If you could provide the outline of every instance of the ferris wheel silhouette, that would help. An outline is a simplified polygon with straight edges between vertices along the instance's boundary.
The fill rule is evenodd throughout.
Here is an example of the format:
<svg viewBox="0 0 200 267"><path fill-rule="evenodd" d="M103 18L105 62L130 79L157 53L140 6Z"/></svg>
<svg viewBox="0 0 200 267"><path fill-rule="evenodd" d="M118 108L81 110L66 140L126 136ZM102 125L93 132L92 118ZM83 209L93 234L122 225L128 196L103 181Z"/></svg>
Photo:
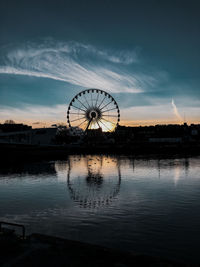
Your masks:
<svg viewBox="0 0 200 267"><path fill-rule="evenodd" d="M67 121L71 129L75 131L79 128L86 132L91 129L97 129L101 128L105 132L110 132L114 130L117 126L120 120L120 111L117 103L113 97L108 93L102 90L98 89L88 89L78 93L71 101L68 107L67 114Z"/></svg>

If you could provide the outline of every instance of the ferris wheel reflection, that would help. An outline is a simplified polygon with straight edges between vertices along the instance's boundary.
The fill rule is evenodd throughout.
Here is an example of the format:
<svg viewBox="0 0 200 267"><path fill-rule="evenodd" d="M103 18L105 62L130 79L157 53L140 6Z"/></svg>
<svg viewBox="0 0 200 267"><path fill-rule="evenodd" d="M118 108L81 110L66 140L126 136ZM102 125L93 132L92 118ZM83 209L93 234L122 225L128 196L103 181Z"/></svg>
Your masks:
<svg viewBox="0 0 200 267"><path fill-rule="evenodd" d="M115 200L116 200L120 190L121 181L120 162L115 158L103 156L87 156L78 158L75 156L69 158L68 162L67 185L70 196L73 201L81 208L94 209L107 206L111 204Z"/></svg>

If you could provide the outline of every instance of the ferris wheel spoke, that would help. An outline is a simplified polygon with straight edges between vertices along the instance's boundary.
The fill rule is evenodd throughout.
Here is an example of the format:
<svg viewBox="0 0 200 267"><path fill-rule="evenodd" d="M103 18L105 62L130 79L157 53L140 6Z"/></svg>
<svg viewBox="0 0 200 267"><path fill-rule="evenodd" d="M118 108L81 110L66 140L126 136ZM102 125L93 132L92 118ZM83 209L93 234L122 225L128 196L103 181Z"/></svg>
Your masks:
<svg viewBox="0 0 200 267"><path fill-rule="evenodd" d="M70 112L70 114L77 115L85 115L85 113L80 113Z"/></svg>
<svg viewBox="0 0 200 267"><path fill-rule="evenodd" d="M85 107L87 111L87 107L78 99L77 99L81 105Z"/></svg>
<svg viewBox="0 0 200 267"><path fill-rule="evenodd" d="M85 117L85 116L81 118L78 118L70 121L72 122L84 119Z"/></svg>
<svg viewBox="0 0 200 267"><path fill-rule="evenodd" d="M101 112L103 113L117 109L116 107L114 108L103 111Z"/></svg>
<svg viewBox="0 0 200 267"><path fill-rule="evenodd" d="M87 119L85 120L78 125L77 127L81 126L83 123L87 121Z"/></svg>
<svg viewBox="0 0 200 267"><path fill-rule="evenodd" d="M95 125L95 122L93 122L93 119L90 124L90 127L88 128L92 129L92 126Z"/></svg>
<svg viewBox="0 0 200 267"><path fill-rule="evenodd" d="M101 119L114 125L116 124L114 123L113 122L103 118L101 118Z"/></svg>
<svg viewBox="0 0 200 267"><path fill-rule="evenodd" d="M97 97L95 106L97 106L99 95L99 90L98 92L98 96Z"/></svg>
<svg viewBox="0 0 200 267"><path fill-rule="evenodd" d="M91 102L93 108L93 103L92 92L90 93L91 97Z"/></svg>
<svg viewBox="0 0 200 267"><path fill-rule="evenodd" d="M97 122L97 123L99 127L100 128L101 128L98 121Z"/></svg>
<svg viewBox="0 0 200 267"><path fill-rule="evenodd" d="M83 110L81 111L86 112L86 110L79 108L73 105L70 106L72 106L78 110Z"/></svg>
<svg viewBox="0 0 200 267"><path fill-rule="evenodd" d="M91 108L85 95L84 96L84 97L88 106L88 108Z"/></svg>
<svg viewBox="0 0 200 267"><path fill-rule="evenodd" d="M104 101L106 97L106 94L98 107L99 109L100 107Z"/></svg>
<svg viewBox="0 0 200 267"><path fill-rule="evenodd" d="M110 102L105 105L101 108L99 109L102 110L103 109L113 102L112 99Z"/></svg>
<svg viewBox="0 0 200 267"><path fill-rule="evenodd" d="M108 115L104 114L103 117L118 117L118 115Z"/></svg>
<svg viewBox="0 0 200 267"><path fill-rule="evenodd" d="M84 130L86 133L87 126L87 124L85 128L84 126Z"/></svg>
<svg viewBox="0 0 200 267"><path fill-rule="evenodd" d="M110 131L110 129L100 120L99 122L102 124Z"/></svg>

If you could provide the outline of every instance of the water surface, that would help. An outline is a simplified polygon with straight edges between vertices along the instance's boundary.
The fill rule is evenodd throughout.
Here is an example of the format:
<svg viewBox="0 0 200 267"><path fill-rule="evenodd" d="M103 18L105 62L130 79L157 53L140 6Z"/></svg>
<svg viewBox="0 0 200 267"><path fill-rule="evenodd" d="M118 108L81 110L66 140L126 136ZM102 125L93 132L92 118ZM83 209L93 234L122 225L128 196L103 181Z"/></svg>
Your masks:
<svg viewBox="0 0 200 267"><path fill-rule="evenodd" d="M28 163L22 165L2 167L0 173L0 220L21 223L25 225L28 233L36 232L54 235L75 240L83 241L145 254L162 256L174 259L199 262L200 218L200 157L175 159L136 159L124 156L77 156L69 156L65 161L60 161Z"/></svg>

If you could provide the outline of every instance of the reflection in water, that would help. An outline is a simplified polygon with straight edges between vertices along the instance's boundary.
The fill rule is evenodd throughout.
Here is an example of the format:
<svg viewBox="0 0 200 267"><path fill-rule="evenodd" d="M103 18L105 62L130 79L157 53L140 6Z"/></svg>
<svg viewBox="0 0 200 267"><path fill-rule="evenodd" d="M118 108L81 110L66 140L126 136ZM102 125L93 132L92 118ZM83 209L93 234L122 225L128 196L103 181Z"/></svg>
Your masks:
<svg viewBox="0 0 200 267"><path fill-rule="evenodd" d="M109 205L115 199L119 192L120 188L121 180L120 165L118 160L114 160L110 157L100 156L86 156L79 160L78 169L76 163L74 167L74 158L72 157L69 158L68 167L69 165L67 176L67 184L70 195L73 200L78 203L80 207L87 208L98 208L102 206ZM86 172L84 175L83 163L85 163Z"/></svg>
<svg viewBox="0 0 200 267"><path fill-rule="evenodd" d="M28 163L23 166L1 166L0 171L0 220L25 224L27 233L37 232L72 239L115 248L133 251L144 254L158 255L169 258L196 260L199 262L199 254L200 218L199 214L200 206L200 157L186 158L164 158L156 159L151 158L145 159L122 156L89 156L73 155L62 161L50 162Z"/></svg>
<svg viewBox="0 0 200 267"><path fill-rule="evenodd" d="M178 165L176 166L175 167L174 182L175 186L176 186L180 178L181 170L181 169L180 165Z"/></svg>
<svg viewBox="0 0 200 267"><path fill-rule="evenodd" d="M184 158L186 159L175 159L174 162L174 184L176 187L179 181L181 176L181 172L185 171L185 177L189 176L188 175L189 167L189 162L188 158Z"/></svg>
<svg viewBox="0 0 200 267"><path fill-rule="evenodd" d="M189 164L189 159L187 158L185 158L184 162L185 172L185 176L188 177L189 167L190 167Z"/></svg>

